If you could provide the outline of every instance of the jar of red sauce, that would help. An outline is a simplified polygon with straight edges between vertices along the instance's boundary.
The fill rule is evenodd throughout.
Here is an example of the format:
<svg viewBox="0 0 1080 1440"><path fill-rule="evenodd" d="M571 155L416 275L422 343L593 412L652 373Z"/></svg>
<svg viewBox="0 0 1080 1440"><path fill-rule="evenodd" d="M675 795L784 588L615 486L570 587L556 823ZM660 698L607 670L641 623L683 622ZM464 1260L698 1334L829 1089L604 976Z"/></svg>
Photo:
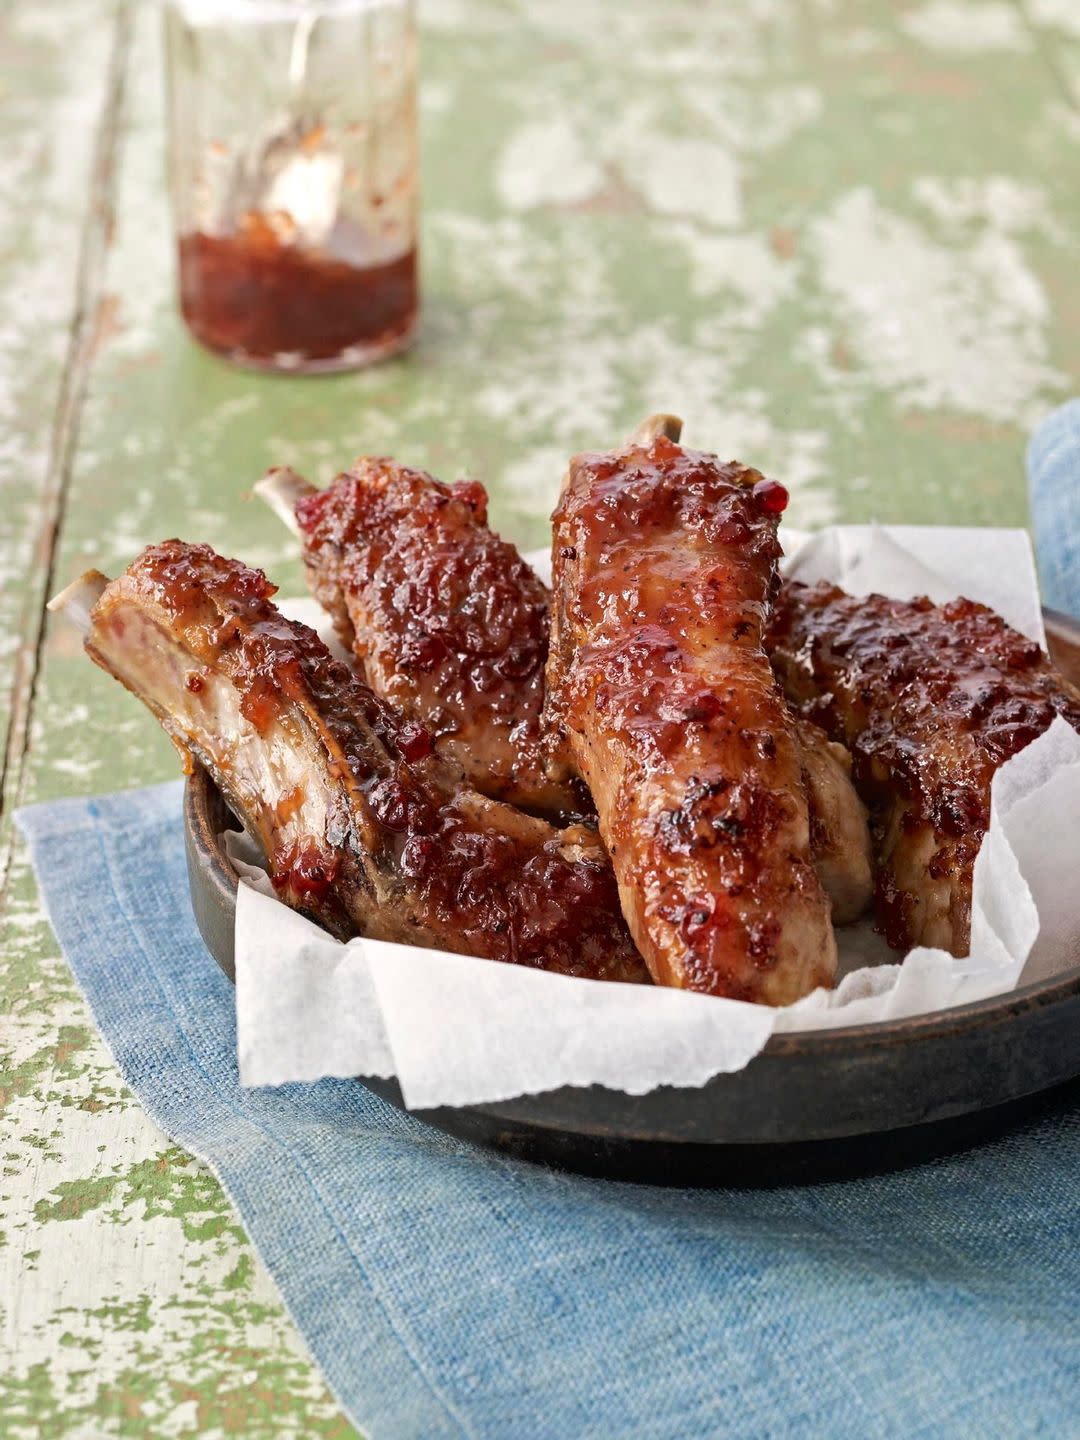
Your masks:
<svg viewBox="0 0 1080 1440"><path fill-rule="evenodd" d="M417 212L416 25L413 0L172 0L165 8L170 124L170 175L177 240L180 308L191 333L207 348L236 363L264 370L295 373L333 372L363 366L404 349L413 338L418 314Z"/></svg>

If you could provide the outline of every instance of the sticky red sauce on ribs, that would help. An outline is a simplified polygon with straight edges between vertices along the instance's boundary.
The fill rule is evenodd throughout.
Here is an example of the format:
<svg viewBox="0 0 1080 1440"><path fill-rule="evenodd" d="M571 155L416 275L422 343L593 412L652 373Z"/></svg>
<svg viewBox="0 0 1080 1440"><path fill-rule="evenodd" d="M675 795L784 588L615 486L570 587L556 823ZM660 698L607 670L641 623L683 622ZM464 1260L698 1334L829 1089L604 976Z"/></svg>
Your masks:
<svg viewBox="0 0 1080 1440"><path fill-rule="evenodd" d="M434 757L423 727L399 715L330 654L313 630L284 618L270 600L276 590L261 572L216 555L209 547L172 541L149 547L106 592L96 608L104 620L119 607L149 599L189 659L227 680L240 694L240 711L261 735L314 736L336 800L325 831L279 851L268 845L274 881L283 894L340 933L372 930L386 938L412 938L468 953L593 978L641 979L644 972L620 913L614 880L596 837L570 835L468 791L454 772ZM289 789L266 799L267 813L297 814L305 799ZM213 751L209 735L189 737L198 754ZM110 669L108 654L91 646L91 654Z"/></svg>
<svg viewBox="0 0 1080 1440"><path fill-rule="evenodd" d="M924 597L902 602L879 595L853 597L827 583L810 586L790 582L782 588L767 638L773 661L793 704L852 750L855 782L875 816L879 855L877 878L878 924L891 945L902 950L916 943L938 944L958 954L968 953L973 865L990 820L991 785L996 769L1042 734L1059 715L1080 730L1080 695L1061 679L1038 644L1011 628L992 610L964 598L939 606Z"/></svg>
<svg viewBox="0 0 1080 1440"><path fill-rule="evenodd" d="M444 485L426 473L388 460L367 458L325 488L300 500L296 508L312 590L333 616L345 643L354 649L374 690L426 726L440 752L461 764L471 782L484 793L547 812L580 810L580 794L549 779L541 725L545 663L548 649L548 590L514 548L487 527L487 495L476 481Z"/></svg>

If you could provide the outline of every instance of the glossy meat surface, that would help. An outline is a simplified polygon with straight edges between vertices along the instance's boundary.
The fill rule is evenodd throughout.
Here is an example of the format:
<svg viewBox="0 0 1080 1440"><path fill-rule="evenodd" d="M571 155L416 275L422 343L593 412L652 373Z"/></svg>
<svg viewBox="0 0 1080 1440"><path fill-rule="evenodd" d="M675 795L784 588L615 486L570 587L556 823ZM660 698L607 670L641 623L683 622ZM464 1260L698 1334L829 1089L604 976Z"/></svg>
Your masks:
<svg viewBox="0 0 1080 1440"><path fill-rule="evenodd" d="M762 648L762 629L776 582L777 540L772 488L753 470L686 449L662 436L612 453L581 455L571 462L566 489L554 516L552 642L548 671L549 716L565 760L589 784L619 885L624 914L655 979L662 983L750 1001L785 1004L835 977L835 948L828 903L811 863L808 809L794 724Z"/></svg>
<svg viewBox="0 0 1080 1440"><path fill-rule="evenodd" d="M592 978L645 979L645 973L619 912L614 884L597 837L581 827L564 832L466 789L457 770L434 757L425 731L399 716L331 656L314 632L281 616L271 601L274 588L260 572L215 555L208 547L171 541L148 548L101 596L90 615L87 652L151 708L185 757L203 762L268 857L272 880L282 897L341 937L357 934L448 949Z"/></svg>
<svg viewBox="0 0 1080 1440"><path fill-rule="evenodd" d="M477 551L494 552L504 622L486 636L487 657L479 672L461 670L461 641L453 648L453 668L451 695L457 719L437 747L463 761L468 780L485 794L510 794L531 808L564 813L593 810L591 797L579 780L575 790L546 776L540 764L546 750L538 733L537 705L542 694L531 673L516 694L510 686L502 706L491 706L484 692L492 663L517 671L518 626L525 624L527 654L547 653L546 616L549 593L529 566L485 528L483 493L478 486L445 487L425 475L383 462L363 462L322 493L289 469L271 470L255 490L304 540L311 587L334 618L338 632L359 657L371 688L437 734L447 720L441 674L420 670L412 663L415 641L412 592L404 581L403 554L418 549L432 561L431 515L436 515L440 575L451 580L428 590L424 617L425 635L461 631L460 607L484 587ZM850 757L812 724L797 727L810 813L812 857L832 904L834 923L849 923L863 913L872 895L866 813L850 782ZM542 601L545 629L539 638L533 628ZM517 705L526 720L509 725ZM466 504L459 495L465 489L477 502Z"/></svg>
<svg viewBox="0 0 1080 1440"><path fill-rule="evenodd" d="M964 956L969 946L973 865L990 818L991 781L997 768L1045 731L1058 714L1080 730L1080 695L1059 677L1038 645L1012 629L990 609L963 599L938 607L925 598L904 603L878 595L855 598L828 584L783 586L767 638L773 662L791 701L851 749L855 781L873 814L877 856L876 898L879 927L897 950L925 943Z"/></svg>
<svg viewBox="0 0 1080 1440"><path fill-rule="evenodd" d="M385 459L361 459L325 490L308 492L295 506L311 587L360 661L372 689L431 730L439 752L461 765L473 786L492 796L541 811L569 813L581 809L581 796L547 776L541 730L544 667L548 648L548 590L514 548L488 529L486 493L475 481L446 486L425 473Z"/></svg>

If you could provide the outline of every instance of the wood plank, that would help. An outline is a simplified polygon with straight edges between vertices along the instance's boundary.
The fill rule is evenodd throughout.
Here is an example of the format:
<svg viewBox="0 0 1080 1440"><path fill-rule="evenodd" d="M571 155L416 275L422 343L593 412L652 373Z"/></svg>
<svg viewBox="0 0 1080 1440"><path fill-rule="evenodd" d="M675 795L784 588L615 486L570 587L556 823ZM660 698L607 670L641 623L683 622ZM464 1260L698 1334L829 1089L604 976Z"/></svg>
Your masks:
<svg viewBox="0 0 1080 1440"><path fill-rule="evenodd" d="M42 607L49 585L74 431L97 320L96 305L108 218L108 197L127 18L92 0L76 5L9 8L0 20L0 190L11 225L0 260L0 424L6 437L0 455L0 689L7 702L0 709L0 815L19 792L43 629ZM81 54L72 49L68 25L83 29L88 41ZM0 898L7 870L8 847L0 837Z"/></svg>
<svg viewBox="0 0 1080 1440"><path fill-rule="evenodd" d="M23 849L17 845L11 867L0 976L0 1148L5 1156L0 1247L0 1309L8 1363L0 1380L0 1431L4 1436L251 1433L346 1439L355 1432L342 1420L214 1177L167 1140L122 1085L45 922ZM65 152L64 190L95 202L87 223L73 210L65 250L59 214L21 237L33 259L10 267L12 286L27 286L35 304L0 357L0 376L19 385L10 398L19 451L1 455L0 551L20 574L19 590L3 585L0 602L24 629L5 679L17 680L6 795L20 799L42 743L58 789L94 788L98 755L113 753L122 772L116 739L82 700L80 681L91 673L78 654L65 707L64 749L48 752L51 699L38 671L43 600L53 586L55 540L68 514L68 488L91 366L112 325L115 263L106 256L114 229L114 182L121 125L125 128L127 225L137 228L140 186L159 188L160 119L155 7L141 6L136 51L127 53L128 10L95 5L61 14L26 23L40 41L47 20L56 75L38 67L39 92L28 84L23 123ZM68 100L81 86L97 96L99 113ZM19 471L36 446L40 469L34 486ZM79 532L102 526L91 497ZM0 271L0 300L11 299L7 271ZM82 27L87 44L73 46L72 31ZM65 742L81 728L85 741L76 748ZM77 656L61 637L53 652ZM65 308L60 302L62 278L72 295ZM55 338L46 323L55 299ZM24 747L29 722L36 746Z"/></svg>

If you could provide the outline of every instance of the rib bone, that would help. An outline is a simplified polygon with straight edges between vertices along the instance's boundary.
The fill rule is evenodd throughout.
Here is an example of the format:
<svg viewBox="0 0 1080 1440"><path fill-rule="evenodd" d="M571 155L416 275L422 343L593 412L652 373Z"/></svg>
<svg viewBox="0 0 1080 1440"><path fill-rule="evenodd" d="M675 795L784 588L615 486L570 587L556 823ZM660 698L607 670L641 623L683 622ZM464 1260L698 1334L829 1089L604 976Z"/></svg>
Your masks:
<svg viewBox="0 0 1080 1440"><path fill-rule="evenodd" d="M550 815L580 812L588 803L575 787L550 778L541 730L543 673L548 637L546 588L513 547L491 531L486 522L487 496L475 481L446 486L425 473L385 459L365 457L321 492L284 469L270 472L255 490L301 536L310 587L332 617L343 643L354 652L372 689L433 732L438 752L462 766L471 784L492 796Z"/></svg>
<svg viewBox="0 0 1080 1440"><path fill-rule="evenodd" d="M516 627L550 597L511 547L486 530L475 485L468 486L474 508L470 515L453 488L387 460L361 459L322 493L288 468L271 469L254 490L303 542L310 586L331 615L342 641L355 652L372 689L433 731L438 749L464 764L470 781L483 791L543 810L591 809L591 798L570 788L566 773L543 756L539 719L543 675L517 675L505 689L502 713L494 712L482 680L508 651ZM851 784L849 757L813 724L799 726L798 741L811 812L811 843L815 866L831 899L835 924L850 923L865 910L872 892L866 814ZM483 615L485 578L495 566L505 601L501 640L489 633L469 642L485 650L483 668L454 648L431 672L417 667L412 655L421 609L425 632L453 637L454 612ZM647 446L660 436L676 442L683 426L679 417L657 413L637 426L631 443ZM433 553L433 534L438 535L436 586L421 589L422 605L413 604L416 579ZM546 636L534 649L539 662L546 653Z"/></svg>
<svg viewBox="0 0 1080 1440"><path fill-rule="evenodd" d="M661 426L648 422L645 442L575 458L553 522L552 638L547 677L549 719L563 741L563 754L590 788L631 930L657 982L769 1005L788 1003L833 979L837 958L828 904L811 862L809 812L795 728L762 646L762 629L777 583L777 517L764 502L760 473L678 446Z"/></svg>
<svg viewBox="0 0 1080 1440"><path fill-rule="evenodd" d="M196 761L205 765L247 829L263 848L279 895L343 938L359 933L596 978L643 980L644 968L623 924L608 866L596 835L580 826L563 831L467 790L454 768L432 757L430 739L420 726L404 721L332 657L312 630L285 619L270 601L274 589L263 575L202 546L170 541L149 548L114 582L89 574L53 602L87 628L86 652L151 708L190 766Z"/></svg>

